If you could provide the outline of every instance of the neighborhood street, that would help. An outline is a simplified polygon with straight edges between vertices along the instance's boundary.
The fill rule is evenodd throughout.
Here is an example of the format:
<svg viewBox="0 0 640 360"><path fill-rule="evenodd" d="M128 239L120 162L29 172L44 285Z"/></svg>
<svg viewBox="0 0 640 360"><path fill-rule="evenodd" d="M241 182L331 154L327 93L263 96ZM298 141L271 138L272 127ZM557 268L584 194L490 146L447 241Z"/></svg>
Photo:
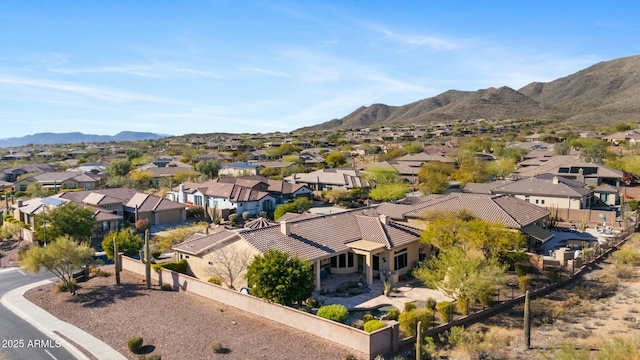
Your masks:
<svg viewBox="0 0 640 360"><path fill-rule="evenodd" d="M54 340L44 334L26 321L16 315L4 306L0 306L0 351L4 356L6 360L39 359L75 359L76 357ZM0 297L4 296L7 292L24 285L50 278L53 276L47 272L42 272L36 275L26 274L18 269L8 270L0 270Z"/></svg>

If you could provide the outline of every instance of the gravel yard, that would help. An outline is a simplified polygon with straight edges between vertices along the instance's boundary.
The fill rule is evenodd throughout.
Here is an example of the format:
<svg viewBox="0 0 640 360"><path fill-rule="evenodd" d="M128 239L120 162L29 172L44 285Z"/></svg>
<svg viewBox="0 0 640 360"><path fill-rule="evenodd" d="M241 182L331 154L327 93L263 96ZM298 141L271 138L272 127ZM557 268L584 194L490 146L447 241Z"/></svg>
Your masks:
<svg viewBox="0 0 640 360"><path fill-rule="evenodd" d="M138 355L132 354L127 347L128 338L142 336L148 353L161 354L163 359L344 359L347 354L361 355L353 351L290 328L232 308L187 292L162 291L156 286L147 291L143 278L138 275L125 271L121 273L122 285L115 287L115 274L108 277L94 277L83 283L75 296L65 293L57 293L54 283L31 290L25 294L26 298L61 319L77 326L99 338L130 359L138 359ZM214 353L209 346L214 340L220 342L224 348L223 353ZM113 266L103 268L113 273Z"/></svg>

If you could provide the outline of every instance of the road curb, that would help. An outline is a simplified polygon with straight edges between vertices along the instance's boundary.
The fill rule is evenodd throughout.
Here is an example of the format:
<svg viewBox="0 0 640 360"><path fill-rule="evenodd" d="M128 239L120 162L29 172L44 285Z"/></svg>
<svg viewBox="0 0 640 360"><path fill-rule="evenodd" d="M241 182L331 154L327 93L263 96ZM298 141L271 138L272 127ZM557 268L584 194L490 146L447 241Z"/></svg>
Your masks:
<svg viewBox="0 0 640 360"><path fill-rule="evenodd" d="M88 343L92 344L91 349L84 348L99 360L124 360L128 359L105 343L73 325L65 322L57 318L31 302L24 298L24 293L29 290L37 287L51 283L50 279L41 281L22 286L8 292L0 299L0 303L6 307L12 312L29 323L49 337L56 340L78 359L85 360L91 360L87 356L78 349L75 345L56 333L57 332L68 338L81 346Z"/></svg>

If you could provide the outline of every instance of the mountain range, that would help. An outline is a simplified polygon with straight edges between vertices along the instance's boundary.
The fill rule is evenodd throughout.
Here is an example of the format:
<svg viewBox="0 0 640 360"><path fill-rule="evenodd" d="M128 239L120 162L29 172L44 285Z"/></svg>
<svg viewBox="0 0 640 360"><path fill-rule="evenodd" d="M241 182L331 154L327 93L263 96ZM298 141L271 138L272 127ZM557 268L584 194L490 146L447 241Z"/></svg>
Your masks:
<svg viewBox="0 0 640 360"><path fill-rule="evenodd" d="M21 137L17 137L0 139L0 147L18 147L31 144L38 145L65 144L83 143L119 141L126 141L149 140L160 139L168 136L147 132L139 132L123 131L115 135L98 135L84 134L79 132L63 133L38 133Z"/></svg>
<svg viewBox="0 0 640 360"><path fill-rule="evenodd" d="M599 63L570 75L548 82L534 82L516 90L506 86L470 91L449 90L436 96L400 106L393 106L381 104L360 107L350 114L340 119L335 119L300 130L354 129L375 125L425 124L463 119L492 119L496 120L522 118L546 119L567 122L573 125L606 124L640 120L640 56L632 56Z"/></svg>

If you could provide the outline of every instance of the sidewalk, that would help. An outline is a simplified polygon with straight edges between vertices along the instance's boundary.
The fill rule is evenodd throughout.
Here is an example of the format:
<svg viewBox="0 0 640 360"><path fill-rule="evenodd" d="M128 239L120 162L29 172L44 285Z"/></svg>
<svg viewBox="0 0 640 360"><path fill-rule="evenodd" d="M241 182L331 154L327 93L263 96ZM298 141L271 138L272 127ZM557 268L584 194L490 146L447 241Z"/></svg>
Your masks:
<svg viewBox="0 0 640 360"><path fill-rule="evenodd" d="M52 282L49 280L43 280L14 289L3 296L0 300L1 303L14 313L25 320L51 338L58 341L70 352L78 359L87 360L91 360L77 348L79 346L91 353L96 358L100 360L126 360L127 358L100 340L73 325L60 320L44 310L24 298L24 293L31 289L47 284ZM58 332L76 344L72 344L64 338L57 334Z"/></svg>

